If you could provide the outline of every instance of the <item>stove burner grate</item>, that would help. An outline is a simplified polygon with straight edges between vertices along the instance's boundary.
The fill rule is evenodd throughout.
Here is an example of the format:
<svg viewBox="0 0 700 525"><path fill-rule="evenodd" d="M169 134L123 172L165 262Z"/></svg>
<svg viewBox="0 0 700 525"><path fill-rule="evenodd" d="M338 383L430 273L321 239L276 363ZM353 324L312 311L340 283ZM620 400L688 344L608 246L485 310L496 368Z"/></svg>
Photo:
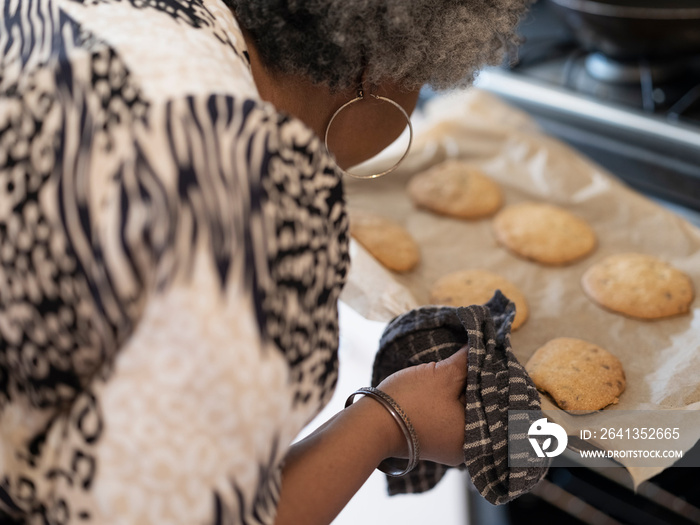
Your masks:
<svg viewBox="0 0 700 525"><path fill-rule="evenodd" d="M510 70L598 99L656 114L663 115L671 122L683 121L693 125L700 125L700 57L662 63L643 60L623 62L612 59L598 52L590 53L579 47L574 40L559 35L526 40L519 53L519 57L510 61L507 66Z"/></svg>

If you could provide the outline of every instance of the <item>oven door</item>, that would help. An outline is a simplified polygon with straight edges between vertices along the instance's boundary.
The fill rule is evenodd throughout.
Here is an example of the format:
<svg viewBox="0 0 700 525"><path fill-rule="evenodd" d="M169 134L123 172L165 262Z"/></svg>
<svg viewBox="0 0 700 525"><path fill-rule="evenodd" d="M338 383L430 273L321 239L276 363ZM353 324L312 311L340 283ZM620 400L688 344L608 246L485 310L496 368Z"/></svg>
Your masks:
<svg viewBox="0 0 700 525"><path fill-rule="evenodd" d="M468 494L469 523L497 525L529 525L536 523L610 525L621 524L640 525L684 525L700 523L700 485L696 468L686 467L672 467L643 483L634 492L630 476L625 469L611 462L609 467L584 468L579 466L573 453L566 452L555 460L546 478L531 492L501 507L495 507L489 504L472 488ZM678 464L696 464L700 459L700 446L695 445Z"/></svg>

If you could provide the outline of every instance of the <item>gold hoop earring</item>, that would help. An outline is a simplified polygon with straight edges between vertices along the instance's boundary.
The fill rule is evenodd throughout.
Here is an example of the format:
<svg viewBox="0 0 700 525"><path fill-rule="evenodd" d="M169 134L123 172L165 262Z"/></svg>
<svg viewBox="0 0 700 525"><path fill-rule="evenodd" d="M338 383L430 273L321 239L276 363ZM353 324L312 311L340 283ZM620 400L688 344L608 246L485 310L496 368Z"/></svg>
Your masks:
<svg viewBox="0 0 700 525"><path fill-rule="evenodd" d="M370 93L370 97L380 101L389 103L398 108L408 123L409 135L409 142L406 150L400 159L391 167L383 172L367 175L358 175L342 170L344 174L357 179L372 179L377 178L392 172L400 165L407 156L411 148L413 137L413 130L410 118L408 114L401 105L391 99L381 96L375 95ZM325 145L327 150L330 151L328 147L328 139L330 127L335 119L343 110L356 103L364 100L364 93L362 89L358 89L357 97L342 105L332 116L327 126L325 133Z"/></svg>

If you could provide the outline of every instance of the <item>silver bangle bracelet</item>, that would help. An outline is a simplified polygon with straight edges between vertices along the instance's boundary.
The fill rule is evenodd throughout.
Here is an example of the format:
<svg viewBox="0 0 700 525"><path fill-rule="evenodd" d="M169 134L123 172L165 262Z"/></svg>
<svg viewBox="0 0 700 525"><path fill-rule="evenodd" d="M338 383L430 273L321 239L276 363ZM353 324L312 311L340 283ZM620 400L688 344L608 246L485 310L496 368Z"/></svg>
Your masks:
<svg viewBox="0 0 700 525"><path fill-rule="evenodd" d="M378 465L378 469L388 475L394 477L400 477L412 471L416 466L420 457L420 445L415 430L406 414L391 396L376 388L372 387L364 387L357 390L350 395L346 401L345 408L351 405L356 395L364 395L372 398L379 402L392 416L401 429L406 439L408 447L408 460L403 460L396 458L390 458L383 461ZM403 461L406 461L406 466L401 465Z"/></svg>

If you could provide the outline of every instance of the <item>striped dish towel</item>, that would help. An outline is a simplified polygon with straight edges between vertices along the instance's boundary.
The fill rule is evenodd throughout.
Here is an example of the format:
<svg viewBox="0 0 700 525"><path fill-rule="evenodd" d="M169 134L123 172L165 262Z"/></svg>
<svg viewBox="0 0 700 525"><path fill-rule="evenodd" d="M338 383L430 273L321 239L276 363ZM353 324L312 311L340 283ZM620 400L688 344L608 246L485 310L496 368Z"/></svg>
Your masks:
<svg viewBox="0 0 700 525"><path fill-rule="evenodd" d="M532 422L540 411L540 397L531 379L511 350L510 329L515 313L515 306L498 290L486 305L458 308L434 306L423 307L403 314L389 323L380 341L380 348L374 361L372 385L376 386L385 378L397 370L423 363L445 359L468 344L468 366L466 396L466 415L464 453L466 467L475 486L483 497L492 504L503 504L532 489L547 472L547 462L535 460L528 467L508 467L508 410L532 410ZM428 461L420 461L415 470L402 477L387 477L389 494L419 493L430 489L438 483L449 467ZM520 440L527 440L527 434L518 434Z"/></svg>

